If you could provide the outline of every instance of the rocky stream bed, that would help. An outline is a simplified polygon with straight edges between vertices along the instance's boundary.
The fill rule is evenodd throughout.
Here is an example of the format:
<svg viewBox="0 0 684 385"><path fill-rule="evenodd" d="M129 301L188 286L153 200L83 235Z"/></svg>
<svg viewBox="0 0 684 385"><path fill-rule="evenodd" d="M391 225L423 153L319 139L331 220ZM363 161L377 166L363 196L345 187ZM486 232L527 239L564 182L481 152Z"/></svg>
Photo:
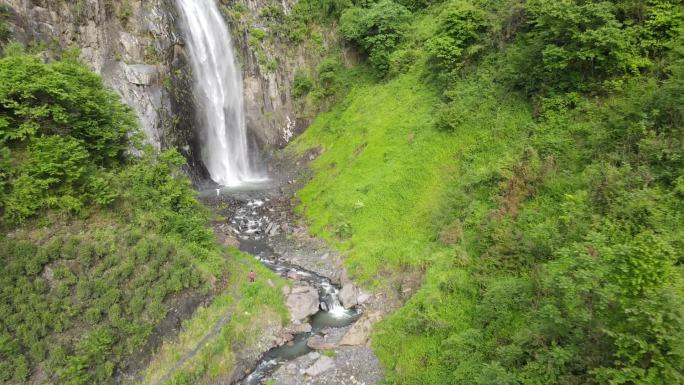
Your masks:
<svg viewBox="0 0 684 385"><path fill-rule="evenodd" d="M264 331L262 346L268 348L261 352L248 351L244 354L238 353L238 371L225 384L235 383L247 385L273 383L281 385L308 384L377 384L383 377L380 365L369 345L368 338L373 325L388 308L382 296L364 292L348 279L340 255L326 247L323 242L310 236L305 228L298 224L293 214L291 199L293 188L287 188L292 181L281 183L262 183L237 189L225 188L204 190L200 199L222 219L214 221L213 227L220 241L227 245L233 245L253 255L277 274L292 280L292 287L284 291L291 317L290 324L277 330Z"/></svg>

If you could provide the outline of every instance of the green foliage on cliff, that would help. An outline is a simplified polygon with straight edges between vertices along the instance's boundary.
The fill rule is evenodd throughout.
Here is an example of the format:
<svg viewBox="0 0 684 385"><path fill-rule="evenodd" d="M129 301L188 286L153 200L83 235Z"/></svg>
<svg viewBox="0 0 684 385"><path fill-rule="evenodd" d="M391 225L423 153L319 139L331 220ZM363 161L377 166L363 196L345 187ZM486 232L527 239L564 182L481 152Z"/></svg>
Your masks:
<svg viewBox="0 0 684 385"><path fill-rule="evenodd" d="M684 382L684 272L682 268L684 189L684 63L682 47L683 6L671 1L456 1L396 2L413 11L393 45L383 80L358 79L350 92L332 111L320 115L294 146L300 151L319 146L323 153L313 162L314 176L298 195L313 232L323 236L347 253L347 264L358 281L400 296L410 293L407 303L377 326L372 344L386 368L389 384L672 384ZM369 12L381 2L359 2L353 13ZM366 51L354 34L345 35ZM363 38L383 32L369 28Z"/></svg>
<svg viewBox="0 0 684 385"><path fill-rule="evenodd" d="M209 213L200 203L180 167L186 162L176 151L161 152L138 145L135 117L103 83L101 79L68 55L63 61L46 64L16 48L11 56L0 58L0 236L0 383L90 384L113 383L116 370L124 370L130 358L144 347L173 304L185 300L198 304L212 289L206 282L227 282L231 273L243 275L247 265L232 265L226 250L218 246L208 225ZM262 306L265 311L284 311L280 294L275 288L266 294L247 296L238 306ZM241 336L228 335L222 342L225 351L231 351ZM252 323L252 319L237 319L234 328Z"/></svg>
<svg viewBox="0 0 684 385"><path fill-rule="evenodd" d="M79 214L88 203L107 204L111 199L111 192L100 170L106 170L122 164L124 151L129 147L128 134L135 125L134 118L112 93L103 87L101 79L73 60L44 65L36 57L21 55L4 58L0 63L0 78L4 79L0 87L0 143L8 149L13 167L6 169L1 182L4 188L0 193L0 206L5 221L16 224L36 214L38 210L50 207L72 214Z"/></svg>
<svg viewBox="0 0 684 385"><path fill-rule="evenodd" d="M0 49L10 40L11 36L11 32L6 22L9 16L9 12L8 7L4 5L0 5Z"/></svg>
<svg viewBox="0 0 684 385"><path fill-rule="evenodd" d="M344 38L358 45L369 56L369 61L376 70L383 74L389 70L389 56L401 41L410 17L410 12L404 7L389 0L385 0L372 4L369 8L353 7L345 10L342 14L340 20L340 32Z"/></svg>

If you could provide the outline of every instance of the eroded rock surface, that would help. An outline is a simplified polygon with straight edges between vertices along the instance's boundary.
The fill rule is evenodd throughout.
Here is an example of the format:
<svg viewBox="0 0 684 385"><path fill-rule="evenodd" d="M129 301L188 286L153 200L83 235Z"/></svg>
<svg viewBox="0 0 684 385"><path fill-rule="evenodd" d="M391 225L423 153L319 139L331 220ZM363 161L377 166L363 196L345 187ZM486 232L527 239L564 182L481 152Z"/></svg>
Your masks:
<svg viewBox="0 0 684 385"><path fill-rule="evenodd" d="M298 358L276 370L271 378L277 385L300 385L304 384L317 385L372 385L381 383L382 377L379 362L370 349L360 349L353 347L342 347L332 352L331 357L313 352Z"/></svg>
<svg viewBox="0 0 684 385"><path fill-rule="evenodd" d="M369 338L373 325L380 320L381 316L379 313L374 313L370 314L364 314L350 329L344 336L339 343L342 345L346 345L353 346L365 344Z"/></svg>
<svg viewBox="0 0 684 385"><path fill-rule="evenodd" d="M4 0L10 9L9 25L15 39L25 44L44 44L50 48L44 53L47 59L61 49L73 46L80 48L80 60L94 71L101 74L106 84L121 95L125 103L132 107L137 114L142 128L151 144L159 148L170 133L164 131L164 125L171 121L172 114L170 96L163 88L159 74L171 72L172 47L177 41L173 19L173 9L168 0L151 0L147 2L133 2L94 0L87 0L80 3L21 0Z"/></svg>

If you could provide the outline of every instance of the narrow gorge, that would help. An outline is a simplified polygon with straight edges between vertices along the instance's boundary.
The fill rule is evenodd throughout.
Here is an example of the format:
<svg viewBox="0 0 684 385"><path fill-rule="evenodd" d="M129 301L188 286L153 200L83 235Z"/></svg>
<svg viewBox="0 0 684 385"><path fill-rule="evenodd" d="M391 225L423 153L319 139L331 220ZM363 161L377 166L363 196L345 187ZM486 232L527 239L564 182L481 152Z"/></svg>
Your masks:
<svg viewBox="0 0 684 385"><path fill-rule="evenodd" d="M283 289L291 319L282 326L258 331L260 341L253 346L231 347L235 362L214 383L259 384L273 382L296 385L305 381L324 384L377 383L382 377L380 366L366 342L369 336L369 317L363 315L363 309L379 314L371 295L362 293L348 278L339 255L311 237L295 220L292 182L306 173L304 162L275 152L306 126L307 118L299 118L290 91L295 68L321 60L304 51L286 53L293 61L276 70L264 68L263 48L252 45L253 37L244 34L236 40L242 47L236 47L226 20L230 13L224 5L193 0L162 0L149 3L92 1L80 3L9 1L8 21L16 39L27 46L38 47L57 44L44 52L46 61L58 59L67 48L79 48L79 60L101 74L106 84L116 90L138 116L146 143L158 149L175 148L187 159L186 172L200 191L201 200L223 221L212 224L218 238L253 255L271 271L291 282ZM190 318L197 307L208 306L213 299L189 296L177 302L140 351L115 374L116 383L172 384L208 347L217 343L232 318L233 307L225 307L204 335L195 337L197 346L175 347L176 333L189 331L180 324ZM175 351L173 362L159 368L167 342ZM268 5L250 3L248 20L258 18ZM240 34L240 23L233 20L231 32ZM280 61L281 47L268 54ZM285 13L293 4L282 3Z"/></svg>
<svg viewBox="0 0 684 385"><path fill-rule="evenodd" d="M380 385L668 385L684 381L684 4L670 0L0 0L0 384L105 385Z"/></svg>

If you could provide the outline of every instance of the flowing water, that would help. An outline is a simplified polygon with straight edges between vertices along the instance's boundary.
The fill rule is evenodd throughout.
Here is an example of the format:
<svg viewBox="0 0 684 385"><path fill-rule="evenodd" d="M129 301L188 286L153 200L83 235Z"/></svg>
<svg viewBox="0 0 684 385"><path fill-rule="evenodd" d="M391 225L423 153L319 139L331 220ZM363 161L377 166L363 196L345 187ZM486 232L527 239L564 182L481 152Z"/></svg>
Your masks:
<svg viewBox="0 0 684 385"><path fill-rule="evenodd" d="M238 186L246 183L265 179L263 173L259 171L255 160L254 151L250 152L247 137L244 108L241 72L234 56L232 42L227 25L214 0L176 0L182 19L194 81L194 92L201 144L201 154L203 162L214 182L226 186Z"/></svg>
<svg viewBox="0 0 684 385"><path fill-rule="evenodd" d="M310 318L311 331L296 335L293 341L265 352L252 372L237 383L241 385L259 385L282 364L312 351L307 345L307 340L314 335L320 335L323 329L345 327L356 321L361 315L357 309L345 309L340 303L338 296L339 291L328 278L291 263L274 251L271 245L272 237L269 233L274 224L269 217L274 214L269 206L269 196L266 191L270 186L266 184L236 187L204 191L201 195L206 199L216 199L220 201L229 201L234 209L230 214L229 230L237 236L240 242L240 249L253 255L267 267L281 276L290 278L294 276L318 290L320 310Z"/></svg>
<svg viewBox="0 0 684 385"><path fill-rule="evenodd" d="M281 364L311 351L306 342L310 336L320 334L323 329L329 327L344 327L354 322L361 315L354 309L343 309L338 299L338 290L327 278L288 262L274 252L269 242L273 226L262 209L268 198L264 192L270 188L264 174L258 170L249 149L245 121L241 73L234 56L232 42L227 25L214 1L188 0L176 0L182 19L194 81L194 93L200 131L202 159L212 179L218 184L226 187L203 192L205 198L214 197L221 201L226 196L238 207L231 216L230 227L240 240L240 248L255 255L261 262L275 272L285 277L295 276L316 289L319 295L320 311L311 318L311 332L296 335L293 341L265 352L253 371L238 383L246 385L259 384Z"/></svg>

